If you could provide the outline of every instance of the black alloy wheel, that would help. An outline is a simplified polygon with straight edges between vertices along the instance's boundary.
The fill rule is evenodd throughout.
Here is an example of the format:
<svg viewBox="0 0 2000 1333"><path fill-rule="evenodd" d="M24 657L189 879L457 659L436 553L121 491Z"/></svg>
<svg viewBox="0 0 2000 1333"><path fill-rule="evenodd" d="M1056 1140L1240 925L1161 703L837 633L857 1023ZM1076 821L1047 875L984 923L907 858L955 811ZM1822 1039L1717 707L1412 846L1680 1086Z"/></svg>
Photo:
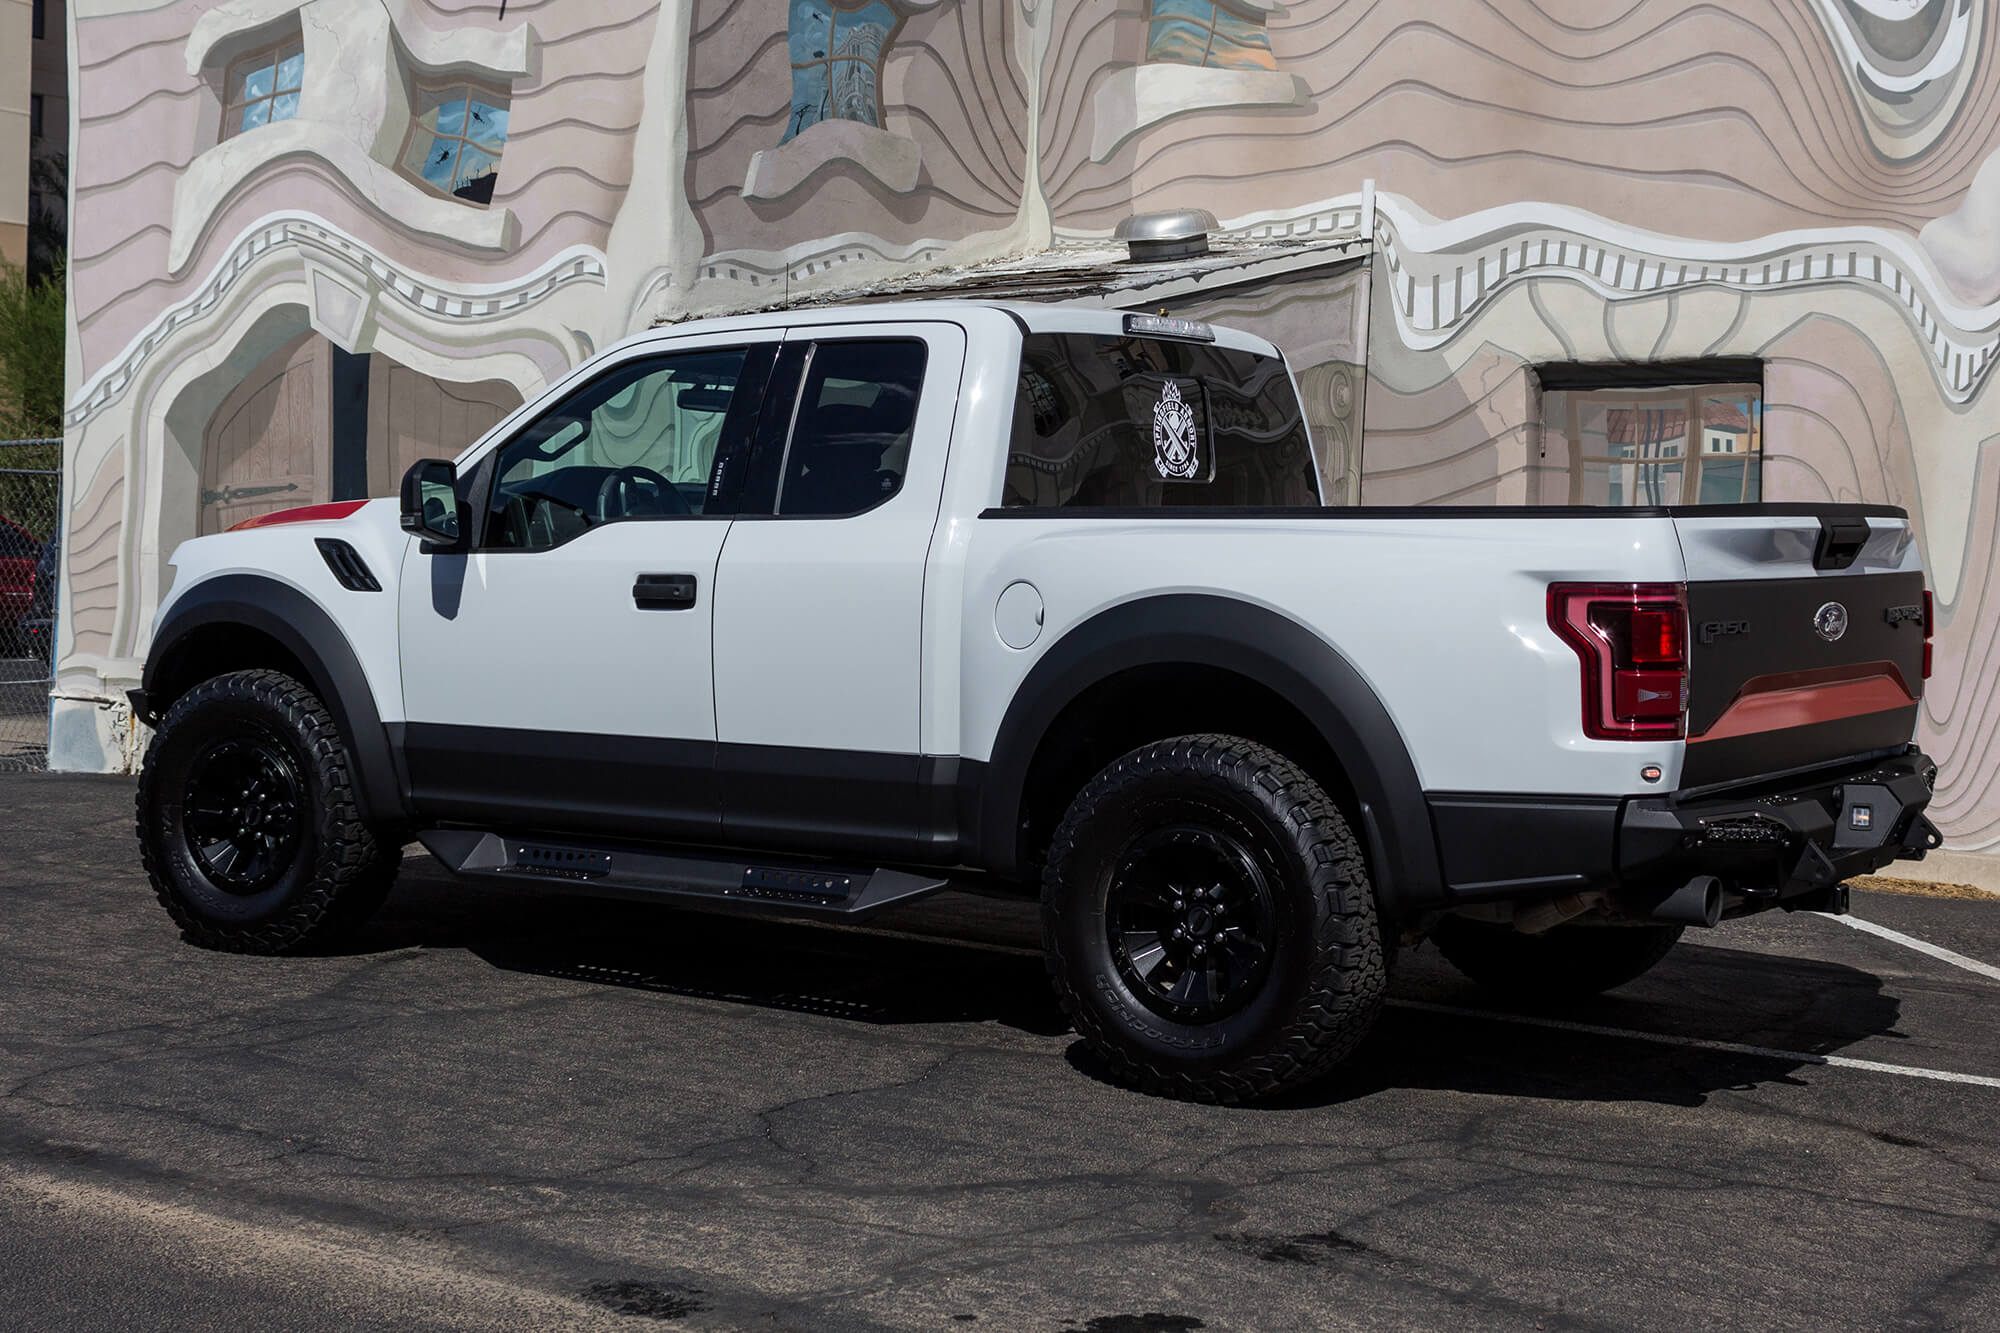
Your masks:
<svg viewBox="0 0 2000 1333"><path fill-rule="evenodd" d="M304 786L295 764L275 738L254 732L209 744L191 762L181 805L181 825L187 848L214 885L233 896L255 895L272 887L292 863L302 839Z"/></svg>
<svg viewBox="0 0 2000 1333"><path fill-rule="evenodd" d="M1105 919L1112 956L1123 979L1145 1006L1164 1017L1191 1024L1211 1023L1240 1011L1268 977L1276 947L1277 917L1271 878L1254 854L1232 832L1188 824L1171 824L1141 835L1126 850L1113 874Z"/></svg>

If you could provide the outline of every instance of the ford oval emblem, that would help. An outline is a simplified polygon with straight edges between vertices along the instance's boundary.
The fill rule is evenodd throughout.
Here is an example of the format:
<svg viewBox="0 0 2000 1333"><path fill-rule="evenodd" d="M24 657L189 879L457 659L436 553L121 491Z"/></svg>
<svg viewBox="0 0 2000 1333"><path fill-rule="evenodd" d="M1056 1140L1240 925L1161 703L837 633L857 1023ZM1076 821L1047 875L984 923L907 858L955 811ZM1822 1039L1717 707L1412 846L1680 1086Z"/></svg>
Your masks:
<svg viewBox="0 0 2000 1333"><path fill-rule="evenodd" d="M1844 605L1838 602L1829 602L1820 606L1813 616L1813 627L1820 637L1828 642L1836 641L1843 637L1848 627L1848 612Z"/></svg>

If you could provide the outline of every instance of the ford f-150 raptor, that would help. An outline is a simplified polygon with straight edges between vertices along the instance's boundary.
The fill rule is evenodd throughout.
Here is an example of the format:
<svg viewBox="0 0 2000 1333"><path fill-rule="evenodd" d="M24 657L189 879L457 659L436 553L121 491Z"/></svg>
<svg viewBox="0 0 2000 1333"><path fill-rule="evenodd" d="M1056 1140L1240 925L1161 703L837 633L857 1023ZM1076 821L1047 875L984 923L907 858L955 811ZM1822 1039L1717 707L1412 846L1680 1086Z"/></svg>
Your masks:
<svg viewBox="0 0 2000 1333"><path fill-rule="evenodd" d="M417 462L396 498L326 504L268 515L179 546L134 709L154 729L138 793L138 841L161 902L193 942L254 953L298 950L359 921L383 900L410 836L456 874L762 912L849 919L970 877L1040 891L1049 973L1077 1029L1127 1082L1170 1095L1239 1102L1314 1078L1354 1048L1378 1013L1393 950L1426 938L1479 983L1558 996L1616 987L1658 962L1685 928L1775 907L1843 910L1843 880L1938 844L1926 814L1935 768L1911 742L1930 655L1930 605L1907 515L1880 505L1404 509L1329 507L1291 373L1269 342L1189 320L1067 308L942 302L783 312L662 327L599 354L450 461Z"/></svg>

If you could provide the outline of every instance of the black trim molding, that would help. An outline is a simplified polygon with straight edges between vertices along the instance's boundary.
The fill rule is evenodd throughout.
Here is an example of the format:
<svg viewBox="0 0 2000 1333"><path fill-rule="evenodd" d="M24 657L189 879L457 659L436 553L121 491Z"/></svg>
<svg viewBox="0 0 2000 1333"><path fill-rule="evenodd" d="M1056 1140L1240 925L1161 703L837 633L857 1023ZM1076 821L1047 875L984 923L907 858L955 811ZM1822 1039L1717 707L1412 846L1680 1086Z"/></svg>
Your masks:
<svg viewBox="0 0 2000 1333"><path fill-rule="evenodd" d="M1297 622L1246 602L1214 595L1176 594L1145 599L1112 608L1070 630L1051 646L1017 690L998 731L981 801L979 863L1005 877L1017 876L1026 856L1020 835L1027 777L1043 739L1064 707L1093 686L1127 670L1146 666L1187 665L1233 672L1272 689L1311 723L1341 764L1358 800L1378 898L1390 913L1424 908L1443 899L1443 889L1429 812L1413 762L1388 711L1358 672L1331 645Z"/></svg>
<svg viewBox="0 0 2000 1333"><path fill-rule="evenodd" d="M1544 391L1650 388L1728 384L1763 384L1764 362L1756 357L1712 357L1706 358L1648 361L1562 362L1543 363L1532 368Z"/></svg>
<svg viewBox="0 0 2000 1333"><path fill-rule="evenodd" d="M180 694L199 681L184 678L207 635L241 629L253 631L274 641L301 664L310 685L332 715L351 751L358 799L364 818L402 824L409 815L387 731L381 720L370 685L354 651L332 619L304 593L273 579L252 574L229 574L198 583L176 600L159 626L143 674L142 687L149 709L162 714Z"/></svg>

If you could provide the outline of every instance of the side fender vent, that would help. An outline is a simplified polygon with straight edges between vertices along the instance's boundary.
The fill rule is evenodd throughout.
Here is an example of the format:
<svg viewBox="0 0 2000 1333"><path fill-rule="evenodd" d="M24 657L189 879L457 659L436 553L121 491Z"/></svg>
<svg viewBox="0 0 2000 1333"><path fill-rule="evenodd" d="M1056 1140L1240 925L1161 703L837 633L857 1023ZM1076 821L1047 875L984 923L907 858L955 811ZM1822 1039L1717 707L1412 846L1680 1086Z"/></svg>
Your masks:
<svg viewBox="0 0 2000 1333"><path fill-rule="evenodd" d="M381 592L381 586L361 557L348 542L335 538L316 538L315 544L330 570L344 588L358 592Z"/></svg>

